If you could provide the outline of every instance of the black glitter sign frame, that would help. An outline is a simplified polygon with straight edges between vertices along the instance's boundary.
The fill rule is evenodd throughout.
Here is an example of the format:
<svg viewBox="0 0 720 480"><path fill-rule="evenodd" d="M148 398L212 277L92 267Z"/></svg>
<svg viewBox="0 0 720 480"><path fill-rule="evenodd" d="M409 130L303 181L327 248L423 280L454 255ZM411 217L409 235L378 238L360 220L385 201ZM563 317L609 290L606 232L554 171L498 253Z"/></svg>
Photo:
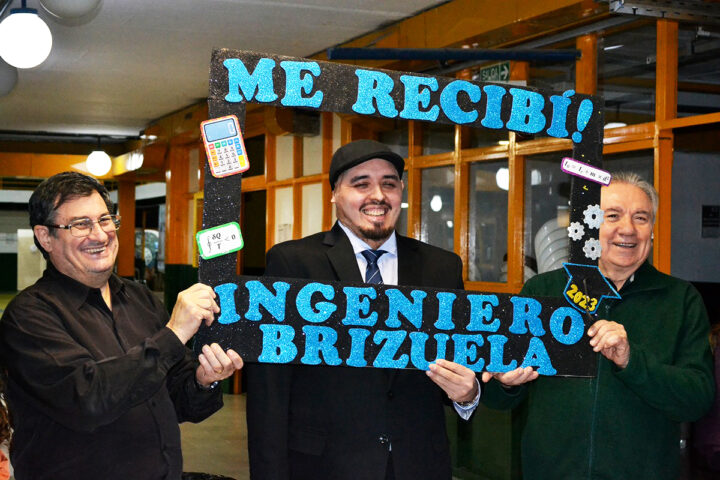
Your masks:
<svg viewBox="0 0 720 480"><path fill-rule="evenodd" d="M444 123L573 139L573 158L591 166L601 167L602 161L603 125L602 102L600 98L568 91L561 93L545 93L529 87L474 82L446 77L437 77L410 72L400 72L299 58L225 49L213 50L210 73L209 119L234 114L244 126L245 104L250 101L271 106ZM571 179L570 222L576 225L585 223L588 227L575 231L570 246L570 264L574 265L573 275L568 284L588 286L584 294L599 301L612 295L597 268L600 185L573 175ZM215 322L211 328L202 327L198 335L198 344L217 341L227 348L234 348L249 362L259 361L264 342L272 339L248 333L250 328L260 332L259 326L278 324L263 308L260 320L241 319L231 323ZM203 229L238 220L241 200L241 175L219 178L213 177L206 162L205 171ZM236 255L226 255L207 260L199 259L199 280L217 289L225 285L236 285L231 295L236 306L249 303L247 282L267 283L264 279L236 277ZM586 340L562 346L563 355L550 350L556 375L585 376L594 374L595 356ZM522 361L533 332L517 334L509 331L504 364ZM284 323L300 333L309 322L297 311L291 309L285 313ZM504 332L512 321L511 309L501 308L494 312ZM284 279L285 283L292 286L286 305L295 305L295 296L307 282ZM537 299L547 312L558 310L557 299ZM433 292L430 288L395 287L407 298L414 291ZM411 354L410 338L398 348L397 355ZM401 322L398 328L407 332L420 331L411 322ZM277 363L303 363L304 356L299 354ZM345 359L349 355L343 339L337 343ZM550 316L542 318L544 332L549 332ZM334 284L337 294L347 285ZM570 304L574 309L583 311L578 305ZM226 292L223 299L227 304L229 296ZM410 365L389 368L414 368ZM512 297L500 295L506 302Z"/></svg>

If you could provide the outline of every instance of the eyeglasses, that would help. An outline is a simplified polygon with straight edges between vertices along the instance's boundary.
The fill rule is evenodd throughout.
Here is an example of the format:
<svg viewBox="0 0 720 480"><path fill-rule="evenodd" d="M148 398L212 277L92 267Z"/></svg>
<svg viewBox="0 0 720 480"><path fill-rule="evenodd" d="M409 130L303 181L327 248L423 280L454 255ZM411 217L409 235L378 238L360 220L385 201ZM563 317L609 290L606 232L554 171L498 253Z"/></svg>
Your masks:
<svg viewBox="0 0 720 480"><path fill-rule="evenodd" d="M90 235L96 222L102 230L107 233L113 232L119 229L121 217L119 215L109 214L100 217L96 220L92 220L88 218L80 219L73 221L66 225L60 225L46 224L47 227L69 230L72 236L77 237L86 237Z"/></svg>

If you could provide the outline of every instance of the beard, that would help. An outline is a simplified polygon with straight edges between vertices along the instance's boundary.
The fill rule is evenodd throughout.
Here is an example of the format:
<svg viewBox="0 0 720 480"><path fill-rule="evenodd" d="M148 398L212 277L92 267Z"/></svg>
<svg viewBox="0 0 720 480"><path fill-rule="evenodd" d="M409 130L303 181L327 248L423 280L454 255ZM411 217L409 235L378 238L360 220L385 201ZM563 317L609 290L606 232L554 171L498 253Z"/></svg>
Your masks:
<svg viewBox="0 0 720 480"><path fill-rule="evenodd" d="M385 240L392 234L394 230L394 226L386 226L378 225L373 227L367 228L360 228L359 230L363 237L370 240L376 241Z"/></svg>
<svg viewBox="0 0 720 480"><path fill-rule="evenodd" d="M395 228L395 225L386 226L384 225L374 225L370 227L360 227L359 230L362 235L367 239L377 241L386 240L393 232ZM392 208L386 201L379 201L377 202L371 202L370 205L385 207L391 212Z"/></svg>

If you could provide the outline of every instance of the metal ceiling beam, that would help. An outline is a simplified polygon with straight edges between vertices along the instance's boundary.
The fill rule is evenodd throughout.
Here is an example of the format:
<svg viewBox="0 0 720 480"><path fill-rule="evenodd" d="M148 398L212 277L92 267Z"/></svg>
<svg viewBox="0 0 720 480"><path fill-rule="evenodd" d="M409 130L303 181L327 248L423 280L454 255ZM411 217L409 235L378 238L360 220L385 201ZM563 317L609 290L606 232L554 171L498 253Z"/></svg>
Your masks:
<svg viewBox="0 0 720 480"><path fill-rule="evenodd" d="M609 0L610 12L617 13L680 20L716 25L720 24L720 7L717 3L700 0L685 0L681 1L671 0Z"/></svg>
<svg viewBox="0 0 720 480"><path fill-rule="evenodd" d="M327 50L328 60L425 60L445 62L452 60L467 61L494 60L531 61L574 61L580 57L580 51L576 49L552 50L506 49L446 48L442 49L424 48L353 48L332 47Z"/></svg>
<svg viewBox="0 0 720 480"><path fill-rule="evenodd" d="M617 16L572 29L553 35L546 36L532 41L526 42L522 44L522 49L536 49L561 42L570 40L574 41L576 37L624 25L636 21L636 19L623 16ZM484 62L475 60L471 61L458 63L442 69L432 69L423 73L431 73L439 75L448 75L458 71L475 67ZM513 49L504 49L508 51Z"/></svg>
<svg viewBox="0 0 720 480"><path fill-rule="evenodd" d="M132 140L139 140L140 136L123 136L100 134L85 134L59 133L38 131L0 130L0 141L43 142L74 143L83 143L96 144L101 137L103 144L108 144L123 143Z"/></svg>

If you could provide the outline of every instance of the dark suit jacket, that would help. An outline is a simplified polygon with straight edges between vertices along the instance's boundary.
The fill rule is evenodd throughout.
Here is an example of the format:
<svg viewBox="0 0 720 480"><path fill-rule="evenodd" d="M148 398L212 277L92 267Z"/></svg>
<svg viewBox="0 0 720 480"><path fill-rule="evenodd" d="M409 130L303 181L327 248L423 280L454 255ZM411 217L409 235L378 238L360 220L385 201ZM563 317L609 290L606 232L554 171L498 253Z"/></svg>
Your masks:
<svg viewBox="0 0 720 480"><path fill-rule="evenodd" d="M390 445L397 480L449 480L451 476L450 454L443 407L447 397L423 372L415 370L389 370L365 368L287 365L250 364L246 366L248 441L252 479L384 480ZM268 252L266 274L270 276L351 282L363 282L349 239L337 223L331 231L276 245ZM462 262L455 254L406 237L397 235L399 284L441 288L463 289Z"/></svg>

